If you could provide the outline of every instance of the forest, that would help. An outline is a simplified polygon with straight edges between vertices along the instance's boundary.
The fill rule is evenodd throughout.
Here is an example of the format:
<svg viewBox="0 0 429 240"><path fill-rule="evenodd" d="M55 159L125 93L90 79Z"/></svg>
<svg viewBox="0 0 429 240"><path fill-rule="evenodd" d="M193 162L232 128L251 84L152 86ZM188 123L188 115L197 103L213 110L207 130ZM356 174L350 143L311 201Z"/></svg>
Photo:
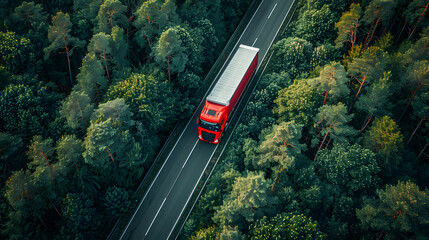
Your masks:
<svg viewBox="0 0 429 240"><path fill-rule="evenodd" d="M429 31L428 2L423 0L298 0L293 19L271 49L273 55L222 157L181 232L180 239L427 239L429 235L429 79ZM195 94L252 0L39 0L33 1L5 0L0 2L0 239L105 239L118 218L136 208L135 191L175 124L190 117L199 101Z"/></svg>
<svg viewBox="0 0 429 240"><path fill-rule="evenodd" d="M105 239L120 216L133 210L136 205L135 190L147 172L172 128L179 120L189 118L199 100L195 98L195 93L250 4L250 0L226 0L210 1L182 0L78 0L26 1L6 0L0 2L0 187L0 239Z"/></svg>
<svg viewBox="0 0 429 240"><path fill-rule="evenodd" d="M294 17L272 48L272 57L248 104L227 148L182 230L180 239L398 239L429 239L429 121L429 33L428 0L371 0L351 1L299 0Z"/></svg>

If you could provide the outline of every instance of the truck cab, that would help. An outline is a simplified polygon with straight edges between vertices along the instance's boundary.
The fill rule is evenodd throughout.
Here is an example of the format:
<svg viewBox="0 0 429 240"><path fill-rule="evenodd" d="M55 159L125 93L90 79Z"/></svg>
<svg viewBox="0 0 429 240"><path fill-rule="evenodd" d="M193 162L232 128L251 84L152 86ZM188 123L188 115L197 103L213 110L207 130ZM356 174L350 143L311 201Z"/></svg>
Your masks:
<svg viewBox="0 0 429 240"><path fill-rule="evenodd" d="M228 111L227 106L220 105L212 102L206 101L205 105L200 115L201 116L197 119L198 127L198 131L199 139L208 142L216 144L218 143L221 135L225 128L226 122L228 118Z"/></svg>

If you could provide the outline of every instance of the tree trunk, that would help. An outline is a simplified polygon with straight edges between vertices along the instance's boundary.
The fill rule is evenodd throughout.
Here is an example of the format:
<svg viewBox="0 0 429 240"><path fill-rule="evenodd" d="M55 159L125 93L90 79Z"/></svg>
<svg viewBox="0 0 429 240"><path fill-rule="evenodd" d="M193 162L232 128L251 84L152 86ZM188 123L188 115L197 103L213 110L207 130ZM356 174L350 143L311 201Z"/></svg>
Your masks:
<svg viewBox="0 0 429 240"><path fill-rule="evenodd" d="M102 55L105 65L105 70L109 81L109 85L111 81L111 78L108 70L106 57L105 53L105 49L103 49L103 51Z"/></svg>
<svg viewBox="0 0 429 240"><path fill-rule="evenodd" d="M168 68L168 76L170 82L171 80L170 65L170 58L169 53L167 57L168 61L167 60Z"/></svg>
<svg viewBox="0 0 429 240"><path fill-rule="evenodd" d="M405 28L407 24L405 21L404 24L400 32L398 37L395 42L395 46L396 45L400 38L403 32L403 31Z"/></svg>
<svg viewBox="0 0 429 240"><path fill-rule="evenodd" d="M375 26L371 34L371 37L370 37L368 42L366 44L368 45L366 45L367 47L370 43L375 32L377 28L377 26L382 16L380 16L377 21Z"/></svg>
<svg viewBox="0 0 429 240"><path fill-rule="evenodd" d="M427 144L425 146L419 154L417 158L418 160L420 157L423 153L429 144L429 143L425 143Z"/></svg>
<svg viewBox="0 0 429 240"><path fill-rule="evenodd" d="M406 111L411 103L416 94L416 92L423 86L428 84L424 84L422 83L414 90L413 94L406 107L402 113L397 123L398 123L398 125Z"/></svg>
<svg viewBox="0 0 429 240"><path fill-rule="evenodd" d="M419 122L417 126L414 130L407 143L405 144L408 145L414 135L419 127L420 127L421 123L427 118L425 117L423 117Z"/></svg>
<svg viewBox="0 0 429 240"><path fill-rule="evenodd" d="M429 5L429 3L428 3L425 8L417 23L416 22L416 26L415 26L410 34L411 35L407 38L411 38L411 37L413 34L415 30L421 19L425 13L425 12Z"/></svg>
<svg viewBox="0 0 429 240"><path fill-rule="evenodd" d="M49 166L51 178L53 178L53 169L48 159L47 158L46 154L43 152L41 153L45 160L48 166Z"/></svg>
<svg viewBox="0 0 429 240"><path fill-rule="evenodd" d="M329 89L326 89L326 91L323 105L325 105L327 98L327 94L328 96Z"/></svg>
<svg viewBox="0 0 429 240"><path fill-rule="evenodd" d="M86 126L88 126L88 125L85 118L81 108L79 102L77 102L78 107L80 111L82 118Z"/></svg>
<svg viewBox="0 0 429 240"><path fill-rule="evenodd" d="M374 114L371 114L365 125L361 128L360 132L362 132L367 126L371 120L373 115Z"/></svg>
<svg viewBox="0 0 429 240"><path fill-rule="evenodd" d="M362 81L359 89L355 97L355 101L358 96L362 88L367 76L364 76L364 77L363 81Z"/></svg>
<svg viewBox="0 0 429 240"><path fill-rule="evenodd" d="M71 87L73 87L72 75L70 62L70 58L68 48L66 43L65 45L66 54L68 65L69 75L70 79Z"/></svg>
<svg viewBox="0 0 429 240"><path fill-rule="evenodd" d="M367 35L366 40L365 38L364 47L367 43L367 41L372 30L372 28L374 24L375 20L379 13L380 12L380 8L376 15L374 19L374 20L373 20Z"/></svg>

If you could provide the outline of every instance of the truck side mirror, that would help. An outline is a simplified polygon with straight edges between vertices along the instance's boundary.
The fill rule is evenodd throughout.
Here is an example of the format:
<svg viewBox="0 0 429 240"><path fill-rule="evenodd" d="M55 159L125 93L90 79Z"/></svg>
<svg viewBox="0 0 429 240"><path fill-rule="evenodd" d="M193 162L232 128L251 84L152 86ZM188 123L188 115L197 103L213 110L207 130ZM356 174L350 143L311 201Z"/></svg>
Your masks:
<svg viewBox="0 0 429 240"><path fill-rule="evenodd" d="M196 121L199 126L199 118L197 118L197 121Z"/></svg>

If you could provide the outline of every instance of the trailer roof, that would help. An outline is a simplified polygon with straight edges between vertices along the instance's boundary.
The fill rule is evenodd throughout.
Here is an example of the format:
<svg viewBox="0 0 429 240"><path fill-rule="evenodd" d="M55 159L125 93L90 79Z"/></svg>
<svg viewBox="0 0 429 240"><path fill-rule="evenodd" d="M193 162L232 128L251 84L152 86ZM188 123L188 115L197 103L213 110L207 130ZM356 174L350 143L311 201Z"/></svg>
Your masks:
<svg viewBox="0 0 429 240"><path fill-rule="evenodd" d="M243 78L259 50L258 48L251 47L244 45L240 45L238 49L210 93L207 97L207 100L211 102L226 106L228 106L230 101Z"/></svg>

